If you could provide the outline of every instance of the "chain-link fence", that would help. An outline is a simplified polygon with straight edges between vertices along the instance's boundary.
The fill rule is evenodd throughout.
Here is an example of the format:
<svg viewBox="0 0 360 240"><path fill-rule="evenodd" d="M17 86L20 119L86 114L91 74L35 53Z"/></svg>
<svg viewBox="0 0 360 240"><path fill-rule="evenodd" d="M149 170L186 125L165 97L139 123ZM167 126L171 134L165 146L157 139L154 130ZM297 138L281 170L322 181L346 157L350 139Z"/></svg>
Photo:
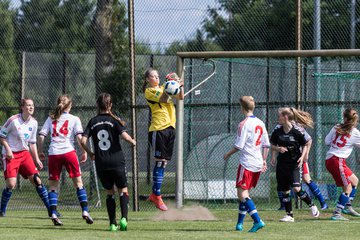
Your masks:
<svg viewBox="0 0 360 240"><path fill-rule="evenodd" d="M72 113L80 117L84 126L95 113L95 98L99 92L106 91L113 95L115 111L131 123L129 53L127 34L128 24L127 13L129 0L102 1L72 1L34 0L21 2L0 1L1 28L4 34L0 35L0 125L18 110L18 101L23 97L33 98L36 106L35 116L41 126L55 104L56 98L63 93L69 93L73 99ZM151 191L153 164L147 138L150 114L141 90L144 71L150 67L158 69L162 80L167 73L176 70L176 51L200 51L287 50L296 49L297 30L296 15L301 11L302 33L302 49L312 49L357 48L359 38L358 29L359 5L358 1L325 0L321 1L301 1L301 9L297 9L296 1L235 1L211 0L189 1L145 1L134 1L136 56L136 98L137 154L139 169L139 190L140 210L153 209L151 205L144 201ZM232 144L234 133L241 118L238 101L240 95L253 95L257 102L256 115L265 121L270 132L276 122L276 111L279 106L296 106L296 59L216 59L216 74L198 89L185 98L184 165L184 201L198 201L210 207L233 207L236 200L234 183L237 161L235 156L225 165L221 157ZM321 70L314 70L314 60L309 58L302 59L301 101L299 106L313 114L316 121L316 128L308 130L315 140L311 153L310 165L312 176L333 202L334 191L331 179L323 167L325 148L320 141L334 123L341 121L341 112L345 105L357 106L359 100L355 92L358 82L358 73L337 73L358 70L357 58L334 58L322 59ZM261 179L257 190L253 193L262 209L277 208L274 169L271 168ZM27 181L21 181L19 190L15 191L9 206L13 209L30 208L43 208L33 188ZM197 59L186 59L185 89L188 90L211 73L212 66ZM82 168L84 182L90 196L90 204L94 206L105 198L101 185L97 187L91 162L89 160ZM67 176L63 175L59 204L60 210L78 205L75 192ZM175 160L168 164L162 191L166 201L175 197ZM132 187L132 160L131 147L122 142L127 162L130 196ZM348 161L352 169L357 172L356 153ZM40 175L47 186L47 162ZM131 124L127 124L128 131L132 134ZM321 114L321 122L316 118Z"/></svg>

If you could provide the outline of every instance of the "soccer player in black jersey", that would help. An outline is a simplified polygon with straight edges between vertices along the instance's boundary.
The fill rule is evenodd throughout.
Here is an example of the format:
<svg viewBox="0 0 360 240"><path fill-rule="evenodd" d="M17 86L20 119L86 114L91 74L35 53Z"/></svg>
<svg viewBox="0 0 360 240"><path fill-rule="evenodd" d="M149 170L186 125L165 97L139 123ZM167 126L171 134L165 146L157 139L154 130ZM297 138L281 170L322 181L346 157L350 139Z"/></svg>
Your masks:
<svg viewBox="0 0 360 240"><path fill-rule="evenodd" d="M278 152L276 168L277 190L283 192L283 201L287 215L279 221L283 222L294 222L290 192L292 186L294 191L310 208L312 214L315 218L319 216L319 212L317 208L313 203L311 199L306 192L301 189L300 176L301 178L300 170L307 151L306 139L300 129L291 122L294 121L294 114L290 108L280 108L278 112L278 123L281 125L273 131L270 141L272 146L272 162L274 162L276 152Z"/></svg>
<svg viewBox="0 0 360 240"><path fill-rule="evenodd" d="M119 228L122 232L127 230L127 220L129 199L127 185L127 175L124 155L119 141L121 136L124 140L135 146L136 144L135 140L130 137L124 126L124 122L121 120L111 112L112 106L112 102L111 95L107 93L102 93L97 97L97 102L98 115L92 118L89 122L83 134L81 144L88 153L91 158L95 160L95 164L98 176L103 186L106 190L107 196L106 203L110 224L110 231L117 231ZM114 184L117 188L120 195L121 219L118 226L116 222L116 208ZM90 137L92 138L94 149L93 153L87 146L87 142Z"/></svg>

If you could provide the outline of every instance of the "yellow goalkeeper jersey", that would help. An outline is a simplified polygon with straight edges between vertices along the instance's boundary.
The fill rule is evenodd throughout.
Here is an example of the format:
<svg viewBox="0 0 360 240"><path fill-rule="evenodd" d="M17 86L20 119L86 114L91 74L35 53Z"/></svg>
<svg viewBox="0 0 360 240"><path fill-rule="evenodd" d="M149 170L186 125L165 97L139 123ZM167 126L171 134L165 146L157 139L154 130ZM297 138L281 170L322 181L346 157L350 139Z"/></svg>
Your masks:
<svg viewBox="0 0 360 240"><path fill-rule="evenodd" d="M145 90L145 97L149 106L150 106L152 116L151 120L151 124L149 128L149 132L162 130L167 128L171 126L175 128L176 120L176 116L175 107L173 102L170 97L167 103L160 103L159 101L162 94L164 90L164 86L160 86L159 88L152 88L150 87Z"/></svg>

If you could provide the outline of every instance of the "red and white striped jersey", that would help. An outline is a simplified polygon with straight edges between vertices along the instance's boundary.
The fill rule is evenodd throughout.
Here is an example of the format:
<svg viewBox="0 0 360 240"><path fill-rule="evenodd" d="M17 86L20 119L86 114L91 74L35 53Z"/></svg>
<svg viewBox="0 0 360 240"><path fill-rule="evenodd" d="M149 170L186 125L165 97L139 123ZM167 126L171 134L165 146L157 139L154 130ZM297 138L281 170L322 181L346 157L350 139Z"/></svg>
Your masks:
<svg viewBox="0 0 360 240"><path fill-rule="evenodd" d="M337 133L336 128L338 126L334 126L325 138L325 144L330 146L329 150L328 150L326 155L326 159L328 159L334 155L340 158L348 158L352 151L354 146L359 147L360 147L360 132L357 128L353 128L350 133L350 134L341 135Z"/></svg>
<svg viewBox="0 0 360 240"><path fill-rule="evenodd" d="M235 143L234 147L240 151L240 164L248 170L254 172L258 172L262 170L263 164L262 148L266 148L270 147L269 137L265 125L261 120L254 116L249 116L251 117L247 117L239 124Z"/></svg>
<svg viewBox="0 0 360 240"><path fill-rule="evenodd" d="M83 129L79 118L69 113L62 113L58 120L54 120L48 117L39 133L39 135L47 136L50 132L51 139L48 153L51 155L55 155L64 154L74 150L74 142L76 135L83 133Z"/></svg>
<svg viewBox="0 0 360 240"><path fill-rule="evenodd" d="M0 131L0 137L5 138L10 147L13 152L17 152L25 150L29 150L29 143L36 143L36 135L38 126L38 122L32 117L31 117L26 121L23 120L21 113L11 116L2 127ZM4 146L2 152L4 155L6 152Z"/></svg>

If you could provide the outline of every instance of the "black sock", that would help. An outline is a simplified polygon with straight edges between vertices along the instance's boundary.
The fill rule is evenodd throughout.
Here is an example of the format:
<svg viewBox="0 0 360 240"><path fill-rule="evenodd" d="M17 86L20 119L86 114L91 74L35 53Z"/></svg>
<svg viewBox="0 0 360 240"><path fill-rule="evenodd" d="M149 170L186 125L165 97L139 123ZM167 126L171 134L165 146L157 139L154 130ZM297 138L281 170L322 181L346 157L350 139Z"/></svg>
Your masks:
<svg viewBox="0 0 360 240"><path fill-rule="evenodd" d="M300 198L303 201L310 207L314 205L312 202L311 198L309 196L306 191L300 190L301 191L297 192L297 194Z"/></svg>
<svg viewBox="0 0 360 240"><path fill-rule="evenodd" d="M111 224L117 224L116 221L116 207L115 196L113 195L107 195L106 202L107 210L110 223Z"/></svg>
<svg viewBox="0 0 360 240"><path fill-rule="evenodd" d="M128 211L129 197L128 192L123 192L121 193L120 194L120 198L121 214L122 218L125 217L127 221L128 217Z"/></svg>
<svg viewBox="0 0 360 240"><path fill-rule="evenodd" d="M292 208L292 203L291 198L289 193L285 193L283 197L283 202L287 215L288 215L292 217L293 217Z"/></svg>

